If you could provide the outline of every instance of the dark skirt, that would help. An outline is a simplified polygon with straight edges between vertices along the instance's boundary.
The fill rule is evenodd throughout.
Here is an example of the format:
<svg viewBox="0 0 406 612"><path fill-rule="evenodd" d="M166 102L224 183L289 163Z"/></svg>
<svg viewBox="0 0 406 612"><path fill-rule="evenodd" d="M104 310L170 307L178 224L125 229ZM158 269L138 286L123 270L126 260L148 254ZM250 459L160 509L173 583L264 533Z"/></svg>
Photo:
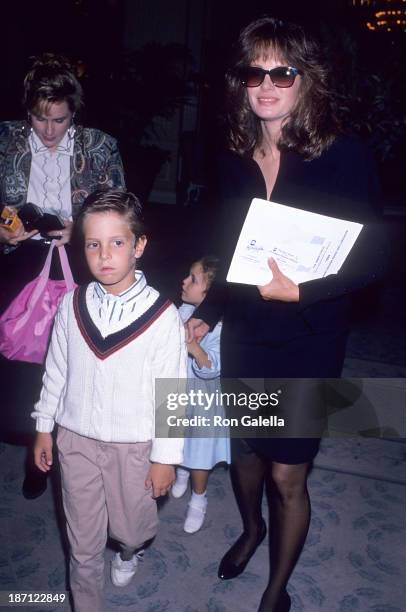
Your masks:
<svg viewBox="0 0 406 612"><path fill-rule="evenodd" d="M287 422L292 424L292 428L283 429L283 437L248 437L244 439L250 448L265 460L286 464L298 464L312 461L318 452L325 410L324 393L324 378L340 378L343 365L347 336L345 332L316 334L303 336L282 344L255 344L248 342L236 343L229 333L225 321L221 342L222 374L226 388L232 389L233 384L229 379L265 379L265 387L270 391L280 390L284 415L288 415ZM320 434L316 436L313 432L307 437L307 431L317 431L308 424L318 421ZM232 445L232 454L237 454L242 446L235 442Z"/></svg>

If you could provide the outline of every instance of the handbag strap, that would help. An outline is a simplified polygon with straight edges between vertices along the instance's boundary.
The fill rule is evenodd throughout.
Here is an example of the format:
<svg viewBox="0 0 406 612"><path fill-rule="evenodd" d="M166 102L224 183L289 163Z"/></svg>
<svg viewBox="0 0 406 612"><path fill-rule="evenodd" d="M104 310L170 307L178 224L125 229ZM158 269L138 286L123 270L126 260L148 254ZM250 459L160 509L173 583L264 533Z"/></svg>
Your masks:
<svg viewBox="0 0 406 612"><path fill-rule="evenodd" d="M53 240L51 243L43 268L40 273L32 298L34 304L43 291L49 278L52 260L53 251L59 241ZM76 285L73 279L72 273L69 264L65 248L61 245L58 249L63 274L67 289L69 291L74 289Z"/></svg>
<svg viewBox="0 0 406 612"><path fill-rule="evenodd" d="M76 285L74 281L66 251L63 245L57 248L60 259L63 274L67 289L69 291L74 289ZM56 243L58 241L52 241Z"/></svg>
<svg viewBox="0 0 406 612"><path fill-rule="evenodd" d="M38 277L37 278L37 282L31 298L31 303L34 304L37 302L39 297L43 292L47 282L49 278L53 251L56 245L56 241L52 241L43 267Z"/></svg>
<svg viewBox="0 0 406 612"><path fill-rule="evenodd" d="M54 248L56 247L58 252L61 264L63 275L68 291L74 289L76 285L73 278L66 251L64 246L57 247L58 242L57 240L53 240L51 243L48 254L45 261L43 268L40 274L41 277L45 278L45 281L47 281L49 277L52 261L52 257ZM41 282L41 286L46 284Z"/></svg>
<svg viewBox="0 0 406 612"><path fill-rule="evenodd" d="M50 273L53 251L58 241L54 240L51 243L49 250L42 269L39 276L44 277L46 282L47 281L49 277Z"/></svg>

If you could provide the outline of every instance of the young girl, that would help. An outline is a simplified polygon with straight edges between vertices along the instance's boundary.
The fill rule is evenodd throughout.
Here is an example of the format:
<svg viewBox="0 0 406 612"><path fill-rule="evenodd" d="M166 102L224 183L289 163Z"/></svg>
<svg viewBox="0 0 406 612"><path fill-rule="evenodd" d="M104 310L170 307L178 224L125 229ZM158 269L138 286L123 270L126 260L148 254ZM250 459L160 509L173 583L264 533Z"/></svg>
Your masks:
<svg viewBox="0 0 406 612"><path fill-rule="evenodd" d="M176 480L172 488L172 495L177 498L181 497L187 489L189 476L191 476L192 493L183 529L188 533L193 533L199 530L203 524L207 507L206 489L210 470L219 462L230 462L229 437L212 437L185 437L184 456L183 466L177 468ZM208 333L199 345L195 340L187 344L189 356L188 361L188 387L210 393L220 390L220 343L221 323L218 323L212 332ZM187 321L192 315L196 307L202 303L211 284L215 277L218 266L218 261L216 257L206 256L194 263L191 267L189 275L182 282L182 298L184 302L178 311L183 321ZM212 418L216 414L223 414L222 405L211 406L210 412L204 414ZM198 406L197 414L203 414L203 406ZM189 407L188 416L193 416Z"/></svg>

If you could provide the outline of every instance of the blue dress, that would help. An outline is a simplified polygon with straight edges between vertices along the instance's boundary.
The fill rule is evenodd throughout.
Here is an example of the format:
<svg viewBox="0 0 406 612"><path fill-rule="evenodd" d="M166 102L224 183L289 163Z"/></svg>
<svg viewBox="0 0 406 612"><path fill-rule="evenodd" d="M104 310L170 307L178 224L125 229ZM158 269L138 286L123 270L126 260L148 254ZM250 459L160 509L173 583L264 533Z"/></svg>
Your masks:
<svg viewBox="0 0 406 612"><path fill-rule="evenodd" d="M211 427L204 428L204 437L185 437L183 467L191 469L199 469L210 470L218 463L223 462L230 463L230 442L227 430ZM194 358L189 355L188 360L188 390L192 389L206 393L221 394L220 377L220 337L222 325L220 321L202 340L200 345L208 355L212 365L211 369L204 367L200 369ZM198 415L206 416L212 420L215 415L224 416L224 411L221 402L215 402L206 412L203 407L188 406L186 412L187 417ZM182 320L186 322L193 314L195 307L188 304L184 304L178 309ZM223 434L223 430L226 436L219 437L219 433ZM212 430L213 436L209 436Z"/></svg>

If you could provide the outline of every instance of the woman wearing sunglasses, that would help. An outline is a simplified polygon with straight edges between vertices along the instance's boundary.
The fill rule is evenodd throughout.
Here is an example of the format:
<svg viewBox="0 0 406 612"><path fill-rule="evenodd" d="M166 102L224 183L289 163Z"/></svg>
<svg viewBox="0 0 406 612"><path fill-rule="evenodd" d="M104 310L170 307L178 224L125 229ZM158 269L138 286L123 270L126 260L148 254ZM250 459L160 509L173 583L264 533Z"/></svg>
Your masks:
<svg viewBox="0 0 406 612"><path fill-rule="evenodd" d="M219 177L221 200L218 227L222 235L210 249L222 255L224 280L242 226L252 198L257 197L309 211L364 223L374 218L377 202L376 172L368 154L360 143L341 135L334 111L335 101L329 86L329 71L318 44L296 25L265 17L250 24L243 30L237 43L235 62L226 78L230 152L221 158ZM222 317L222 377L227 378L276 378L275 389L282 389L286 407L295 409L304 421L309 412L322 405L322 378L340 377L348 332L351 295L382 276L385 257L379 226L372 224L365 227L339 274L297 285L281 272L274 260L269 262L273 275L272 281L261 287L235 284L213 285L205 301L195 312L188 325L189 336L201 337ZM319 438L233 438L232 443L232 481L244 531L220 562L218 574L222 580L232 579L242 573L267 531L261 508L264 485L267 492L270 511L270 542L271 576L259 606L260 612L282 612L290 609L291 601L286 586L305 543L310 521L310 503L307 488L308 471L319 447Z"/></svg>

